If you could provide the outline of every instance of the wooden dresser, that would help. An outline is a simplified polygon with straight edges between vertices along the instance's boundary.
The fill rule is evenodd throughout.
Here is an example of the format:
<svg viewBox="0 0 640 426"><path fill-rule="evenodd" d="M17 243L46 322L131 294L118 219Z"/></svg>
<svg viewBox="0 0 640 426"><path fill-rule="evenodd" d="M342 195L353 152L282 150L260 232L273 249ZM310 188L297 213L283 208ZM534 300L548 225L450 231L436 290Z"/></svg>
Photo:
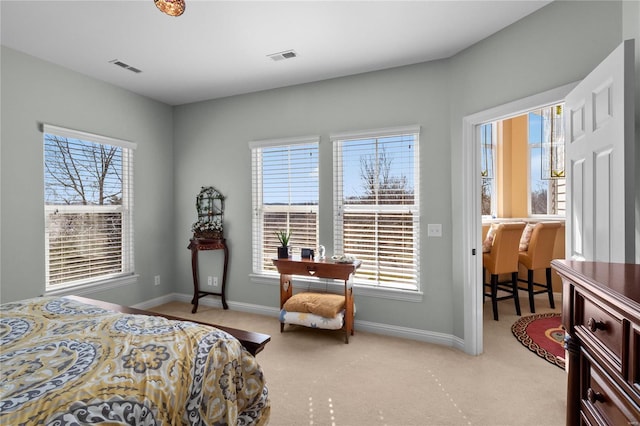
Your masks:
<svg viewBox="0 0 640 426"><path fill-rule="evenodd" d="M640 265L560 260L552 260L552 266L563 280L563 298L562 323L567 333L566 340L568 371L567 404L567 425L640 425Z"/></svg>

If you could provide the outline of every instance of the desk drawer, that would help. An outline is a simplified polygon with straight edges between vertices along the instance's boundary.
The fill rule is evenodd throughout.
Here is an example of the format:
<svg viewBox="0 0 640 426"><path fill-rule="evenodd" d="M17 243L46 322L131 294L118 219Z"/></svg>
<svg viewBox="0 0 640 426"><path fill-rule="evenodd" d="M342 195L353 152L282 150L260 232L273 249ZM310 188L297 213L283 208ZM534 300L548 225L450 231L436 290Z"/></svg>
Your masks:
<svg viewBox="0 0 640 426"><path fill-rule="evenodd" d="M624 396L622 392L613 384L611 379L599 368L592 362L587 362L588 368L588 379L584 388L581 393L582 404L582 409L595 419L597 424L620 425L635 424L638 420L638 408L634 403Z"/></svg>
<svg viewBox="0 0 640 426"><path fill-rule="evenodd" d="M623 358L624 348L628 339L626 335L623 319L619 316L601 306L596 305L583 295L578 293L576 296L576 303L577 307L576 311L577 317L575 320L577 332L582 335L586 341L593 342L593 345L586 344L610 362L612 366L616 368L619 373L623 375Z"/></svg>
<svg viewBox="0 0 640 426"><path fill-rule="evenodd" d="M348 264L327 262L318 262L307 260L300 260L296 261L289 259L274 259L273 261L280 274L309 276L312 277L348 280L351 274L355 274L356 270L360 265L361 262L358 261L352 264Z"/></svg>

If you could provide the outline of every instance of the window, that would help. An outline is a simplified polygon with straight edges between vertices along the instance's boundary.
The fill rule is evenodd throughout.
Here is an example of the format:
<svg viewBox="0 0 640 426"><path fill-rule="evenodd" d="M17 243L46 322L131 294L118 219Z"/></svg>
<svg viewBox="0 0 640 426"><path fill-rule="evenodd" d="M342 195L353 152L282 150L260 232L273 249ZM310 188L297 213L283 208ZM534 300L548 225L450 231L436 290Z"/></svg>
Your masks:
<svg viewBox="0 0 640 426"><path fill-rule="evenodd" d="M529 170L530 174L529 178L530 188L529 193L530 215L565 215L566 205L566 184L564 168L564 133L562 105L560 104L529 112L528 116L529 130L528 140L530 164Z"/></svg>
<svg viewBox="0 0 640 426"><path fill-rule="evenodd" d="M50 291L75 286L79 286L133 274L133 177L133 159L134 143L48 125L44 125L44 181L46 272L46 289Z"/></svg>
<svg viewBox="0 0 640 426"><path fill-rule="evenodd" d="M481 211L483 216L497 217L495 166L495 154L497 151L495 133L496 123L487 123L480 126L481 160Z"/></svg>
<svg viewBox="0 0 640 426"><path fill-rule="evenodd" d="M417 291L419 280L419 227L420 223L419 198L419 127L333 135L334 167L334 253L353 255L363 262L355 277L357 283L380 287L387 287Z"/></svg>
<svg viewBox="0 0 640 426"><path fill-rule="evenodd" d="M275 233L279 230L287 230L291 232L290 245L298 250L302 248L316 248L318 244L318 201L319 197L318 160L318 152L319 136L292 139L252 142L250 145L252 153L253 243L253 273L273 272L277 271L271 261L277 254L278 240Z"/></svg>

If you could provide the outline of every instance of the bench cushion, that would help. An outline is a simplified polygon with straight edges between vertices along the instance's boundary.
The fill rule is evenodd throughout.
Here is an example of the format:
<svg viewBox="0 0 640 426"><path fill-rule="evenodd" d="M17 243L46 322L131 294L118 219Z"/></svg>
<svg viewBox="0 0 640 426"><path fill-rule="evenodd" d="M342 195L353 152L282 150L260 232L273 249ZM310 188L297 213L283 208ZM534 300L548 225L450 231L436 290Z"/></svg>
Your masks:
<svg viewBox="0 0 640 426"><path fill-rule="evenodd" d="M328 293L321 293L303 292L295 295L288 299L284 304L283 309L289 312L310 313L327 318L334 318L340 311L344 309L345 303L345 299L344 295Z"/></svg>

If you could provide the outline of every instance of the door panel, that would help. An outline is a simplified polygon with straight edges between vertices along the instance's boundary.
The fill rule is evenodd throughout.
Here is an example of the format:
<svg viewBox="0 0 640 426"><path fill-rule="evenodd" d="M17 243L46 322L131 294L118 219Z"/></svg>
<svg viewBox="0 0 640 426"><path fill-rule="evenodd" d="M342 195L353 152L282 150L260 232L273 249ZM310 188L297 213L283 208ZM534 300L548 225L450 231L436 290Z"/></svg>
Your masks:
<svg viewBox="0 0 640 426"><path fill-rule="evenodd" d="M629 195L633 193L633 166L628 156L633 154L633 131L629 132L629 122L633 126L633 104L630 99L633 95L633 79L624 76L633 76L634 56L634 40L627 40L617 48L570 92L566 99L566 127L568 134L566 141L566 153L570 172L567 177L567 189L569 202L567 206L567 258L611 262L625 262L634 257L634 243L633 202Z"/></svg>
<svg viewBox="0 0 640 426"><path fill-rule="evenodd" d="M566 224L565 230L572 240L571 244L566 245L571 248L571 258L585 258L584 245L584 166L584 159L571 161L570 171L568 175L573 177L572 182L573 182L572 189L568 195L569 203L567 204L572 206L573 220ZM567 221L569 216L567 215Z"/></svg>
<svg viewBox="0 0 640 426"><path fill-rule="evenodd" d="M612 149L606 149L602 151L595 153L594 164L594 222L595 228L594 241L595 259L607 261L611 258L611 249L610 244L614 237L611 234L612 223L611 222L611 207L615 202L610 189L613 184L615 179L612 175L612 169L613 153Z"/></svg>

